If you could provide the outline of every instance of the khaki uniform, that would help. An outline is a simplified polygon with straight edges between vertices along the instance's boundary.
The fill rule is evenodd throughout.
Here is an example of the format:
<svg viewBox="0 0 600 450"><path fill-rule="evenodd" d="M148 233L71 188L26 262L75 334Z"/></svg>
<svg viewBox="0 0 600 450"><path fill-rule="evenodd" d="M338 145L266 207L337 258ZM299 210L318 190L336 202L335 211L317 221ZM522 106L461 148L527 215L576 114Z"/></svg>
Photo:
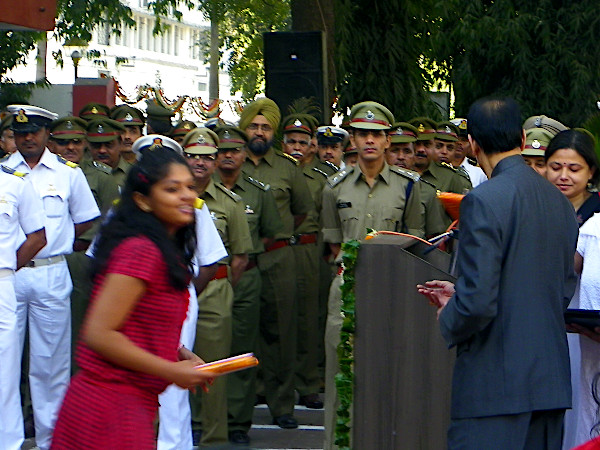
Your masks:
<svg viewBox="0 0 600 450"><path fill-rule="evenodd" d="M211 280L203 292L198 296L199 308L194 352L207 362L229 357L231 352L233 290L227 275L225 277ZM227 189L211 180L201 198L205 201L229 256L219 261L220 271L229 264L231 255L245 254L251 250L250 234L241 198ZM212 445L228 443L227 414L227 392L226 377L218 377L214 382L208 394L203 392L190 395L193 429L202 429L201 445Z"/></svg>
<svg viewBox="0 0 600 450"><path fill-rule="evenodd" d="M257 255L264 251L262 237L272 238L281 230L282 226L277 207L269 186L241 173L232 191L242 198L252 241L252 249L249 253L249 265L234 289L232 324L232 335L231 354L236 355L251 352L257 352L259 332L261 277L256 264ZM251 427L255 401L257 368L229 374L227 378L228 422L229 432L236 430L247 432ZM217 172L214 177L216 183L222 183Z"/></svg>
<svg viewBox="0 0 600 450"><path fill-rule="evenodd" d="M323 202L321 215L324 241L331 243L342 243L354 239L363 239L367 233L367 227L379 231L404 231L419 237L424 237L423 206L421 202L421 186L418 175L411 171L385 164L372 189L366 182L358 164L355 168L349 167L330 178L323 191ZM337 347L339 343L342 320L341 315L341 275L337 275L331 286L325 335L326 373L325 378L325 448L335 448L333 442L338 404L337 392L334 379L339 370Z"/></svg>
<svg viewBox="0 0 600 450"><path fill-rule="evenodd" d="M72 323L71 332L71 357L72 361L71 368L73 374L76 370L75 351L78 342L80 329L87 309L92 284L89 273L89 258L85 255L85 251L80 251L67 254L66 258L73 284L73 289L71 293L71 319ZM92 228L83 233L78 239L90 243L97 232L105 215L119 195L118 187L111 173L110 167L98 162L93 161L88 158L84 158L79 166L83 172L102 215L95 222Z"/></svg>
<svg viewBox="0 0 600 450"><path fill-rule="evenodd" d="M296 389L300 396L318 393L321 386L321 378L319 372L319 351L322 347L324 329L319 325L320 307L319 297L320 289L321 263L325 264L322 258L323 252L323 244L320 233L319 216L323 188L329 175L335 172L332 168L315 158L311 163L301 168L317 209L296 229L296 235L314 235L316 242L293 246L296 264L296 276L298 315L298 331L297 362L295 382Z"/></svg>
<svg viewBox="0 0 600 450"><path fill-rule="evenodd" d="M450 225L452 220L445 211L441 203L437 197L437 192L436 188L427 182L420 179L421 193L421 202L424 208L425 220L425 233L426 237L432 237L444 233Z"/></svg>
<svg viewBox="0 0 600 450"><path fill-rule="evenodd" d="M129 170L132 164L128 162L123 158L121 156L119 162L116 168L112 169L112 174L120 190L124 186L127 176Z"/></svg>
<svg viewBox="0 0 600 450"><path fill-rule="evenodd" d="M297 341L296 268L294 253L288 242L294 232L294 215L307 215L315 208L306 182L294 159L270 148L256 166L250 158L244 163L243 171L250 176L270 185L283 225L282 231L277 234L276 248L259 255L258 262L263 284L261 295L260 328L261 332L259 349L266 399L271 413L274 418L293 413L295 400L294 391L294 379Z"/></svg>
<svg viewBox="0 0 600 450"><path fill-rule="evenodd" d="M450 165L443 163L431 162L426 170L422 173L421 178L435 186L439 191L446 192L451 192L463 194L472 189L472 186L468 176L458 171Z"/></svg>

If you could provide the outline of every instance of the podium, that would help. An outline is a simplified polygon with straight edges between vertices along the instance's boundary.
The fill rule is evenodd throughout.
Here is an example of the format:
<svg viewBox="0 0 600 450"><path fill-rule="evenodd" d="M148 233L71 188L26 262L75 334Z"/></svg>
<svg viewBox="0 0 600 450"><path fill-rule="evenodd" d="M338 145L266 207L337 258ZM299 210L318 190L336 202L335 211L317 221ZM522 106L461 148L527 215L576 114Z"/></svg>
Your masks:
<svg viewBox="0 0 600 450"><path fill-rule="evenodd" d="M451 381L455 352L448 349L440 333L435 309L426 298L417 292L416 285L432 279L455 281L447 272L450 265L450 255L436 249L425 254L429 246L417 240L405 237L381 235L361 243L355 268L356 324L354 339L354 370L355 378L352 447L358 449L426 449L437 450L446 448L446 435L450 420Z"/></svg>

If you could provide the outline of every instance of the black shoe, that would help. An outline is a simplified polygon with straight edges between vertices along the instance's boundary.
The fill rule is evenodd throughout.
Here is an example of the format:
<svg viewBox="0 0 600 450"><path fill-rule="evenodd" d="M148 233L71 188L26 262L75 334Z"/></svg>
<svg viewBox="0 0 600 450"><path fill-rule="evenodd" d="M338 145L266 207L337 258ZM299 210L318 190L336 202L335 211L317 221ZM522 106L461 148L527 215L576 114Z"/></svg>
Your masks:
<svg viewBox="0 0 600 450"><path fill-rule="evenodd" d="M198 447L202 436L202 430L193 430L192 433L193 445Z"/></svg>
<svg viewBox="0 0 600 450"><path fill-rule="evenodd" d="M277 425L281 428L286 429L294 429L298 427L298 423L297 421L292 415L288 414L284 414L284 415L276 417L273 420L273 425Z"/></svg>
<svg viewBox="0 0 600 450"><path fill-rule="evenodd" d="M318 394L314 393L309 395L300 396L298 404L303 405L310 409L323 409L323 403L320 398Z"/></svg>
<svg viewBox="0 0 600 450"><path fill-rule="evenodd" d="M245 431L241 430L234 430L229 432L229 441L233 444L237 445L246 446L250 444L250 439L248 435Z"/></svg>

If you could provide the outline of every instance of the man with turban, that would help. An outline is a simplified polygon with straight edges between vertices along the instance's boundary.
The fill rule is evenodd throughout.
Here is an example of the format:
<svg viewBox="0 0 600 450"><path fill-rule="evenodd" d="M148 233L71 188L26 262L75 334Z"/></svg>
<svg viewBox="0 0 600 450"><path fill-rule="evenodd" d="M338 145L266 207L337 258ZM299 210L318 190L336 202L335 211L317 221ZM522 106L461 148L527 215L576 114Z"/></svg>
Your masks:
<svg viewBox="0 0 600 450"><path fill-rule="evenodd" d="M282 428L296 428L298 424L293 414L295 400L294 387L297 335L296 272L294 253L290 245L297 245L299 241L295 231L309 213L313 212L315 207L308 187L295 159L272 148L275 131L279 125L281 115L276 103L267 98L261 98L245 107L241 116L239 126L248 136L248 157L242 169L248 175L270 185L283 223L283 228L275 237L274 243L268 246L258 259L263 285L261 293L260 330L260 354L266 400L275 423Z"/></svg>

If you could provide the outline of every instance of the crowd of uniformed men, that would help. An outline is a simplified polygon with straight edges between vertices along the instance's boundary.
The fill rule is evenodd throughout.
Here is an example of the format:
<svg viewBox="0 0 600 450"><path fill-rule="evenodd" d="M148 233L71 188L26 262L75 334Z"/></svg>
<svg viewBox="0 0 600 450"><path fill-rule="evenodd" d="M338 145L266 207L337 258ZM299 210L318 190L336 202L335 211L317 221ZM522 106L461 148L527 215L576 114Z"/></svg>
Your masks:
<svg viewBox="0 0 600 450"><path fill-rule="evenodd" d="M21 402L26 422L34 421L37 446L48 449L56 415L76 362L71 357L83 319L91 287L86 253L102 219L118 196L128 171L142 147L159 146L184 154L193 172L199 197L203 199L228 254L200 275L198 305L194 350L205 362L253 351L260 358L260 370L246 370L216 380L209 393L190 394L193 435L204 447L228 442L247 446L254 405L258 398L266 401L276 426L295 429L294 406L297 402L309 408L324 408L320 393L325 389L326 448L332 447L336 405L337 346L342 319L340 311L341 243L365 237L367 228L408 233L423 238L445 233L452 221L435 196L438 191L464 193L487 178L470 156L465 119L437 123L423 116L398 123L389 109L375 102L356 103L343 126L320 125L312 115L298 113L283 118L275 102L263 97L245 107L237 126L213 118L200 126L186 119L173 123L174 112L149 101L146 113L128 105L109 107L90 102L76 116L60 117L44 109L26 105L11 105L0 127L0 147L6 155L1 162L0 219L14 226L1 231L0 282L14 282L14 295L0 288L0 406L4 417L14 418L0 423L0 448L18 448L23 439ZM191 448L187 415L165 411L170 403L161 401L158 448ZM19 402L20 359L23 363L23 401ZM33 417L29 417L29 390ZM23 346L28 357L20 358ZM178 393L187 402L186 391Z"/></svg>

